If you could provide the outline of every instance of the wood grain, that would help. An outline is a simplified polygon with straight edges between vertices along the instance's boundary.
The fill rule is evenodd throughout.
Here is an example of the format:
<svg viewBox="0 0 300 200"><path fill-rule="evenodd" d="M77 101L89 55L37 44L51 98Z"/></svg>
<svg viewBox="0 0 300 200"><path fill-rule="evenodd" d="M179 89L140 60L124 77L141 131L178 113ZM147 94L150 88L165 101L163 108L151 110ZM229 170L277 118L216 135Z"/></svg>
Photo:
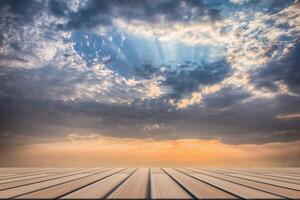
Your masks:
<svg viewBox="0 0 300 200"><path fill-rule="evenodd" d="M164 173L152 173L152 170L151 173L151 195L152 199L192 199L192 197L185 191L173 180L166 174Z"/></svg>
<svg viewBox="0 0 300 200"><path fill-rule="evenodd" d="M300 199L300 168L201 168L197 167L179 168L162 168L157 167L153 168L0 168L0 199L16 198L21 199L240 199L238 198L247 199Z"/></svg>
<svg viewBox="0 0 300 200"><path fill-rule="evenodd" d="M147 192L148 192L149 172L149 168L140 168L128 179L110 195L109 194L108 199L117 199L121 198L130 199L146 199L148 195Z"/></svg>
<svg viewBox="0 0 300 200"><path fill-rule="evenodd" d="M238 196L242 198L249 199L275 199L280 199L281 197L257 190L244 186L237 184L224 180L210 176L204 174L196 173L192 173L194 174L189 174L192 176L207 183L211 183L210 184L227 191Z"/></svg>
<svg viewBox="0 0 300 200"><path fill-rule="evenodd" d="M125 173L118 173L109 177L81 189L62 197L62 199L81 199L85 198L90 199L100 199L104 197L108 194L122 181L130 175L131 174Z"/></svg>
<svg viewBox="0 0 300 200"><path fill-rule="evenodd" d="M41 197L41 196L45 198L50 199L58 198L65 195L66 194L74 191L80 188L93 183L111 175L118 172L122 170L122 168L117 168L111 170L105 171L101 170L98 172L89 176L74 180L58 185L57 185L44 189L24 195L17 197L19 198L28 199Z"/></svg>
<svg viewBox="0 0 300 200"><path fill-rule="evenodd" d="M166 168L165 171L170 174L173 178L190 191L196 198L203 199L213 198L214 199L236 199L238 198L224 191L212 186L208 184L191 177L185 174L174 169Z"/></svg>
<svg viewBox="0 0 300 200"><path fill-rule="evenodd" d="M287 198L296 199L300 197L300 191L284 188L278 186L272 185L267 184L240 178L235 177L228 175L223 174L216 172L209 171L203 170L197 170L201 173L208 175L225 180L240 184L241 185L247 186L255 189L264 191L278 195Z"/></svg>

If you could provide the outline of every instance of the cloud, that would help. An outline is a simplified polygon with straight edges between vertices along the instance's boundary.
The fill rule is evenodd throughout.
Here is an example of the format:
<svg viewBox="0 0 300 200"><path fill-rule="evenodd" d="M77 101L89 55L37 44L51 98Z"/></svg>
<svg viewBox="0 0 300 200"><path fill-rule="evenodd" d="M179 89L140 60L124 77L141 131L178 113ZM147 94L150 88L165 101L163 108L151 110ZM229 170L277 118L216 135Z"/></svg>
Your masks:
<svg viewBox="0 0 300 200"><path fill-rule="evenodd" d="M300 113L293 113L291 114L281 114L275 117L278 119L283 120L296 120L300 118Z"/></svg>
<svg viewBox="0 0 300 200"><path fill-rule="evenodd" d="M300 44L298 41L285 57L279 59L273 60L266 64L266 66L260 70L255 72L252 77L252 81L255 83L258 88L266 88L272 91L277 91L281 88L275 83L280 81L288 86L288 91L291 93L300 94L300 71L298 66L300 65L299 50L300 52Z"/></svg>
<svg viewBox="0 0 300 200"><path fill-rule="evenodd" d="M208 7L201 1L160 1L155 3L146 1L141 2L129 0L125 2L120 0L104 1L98 1L92 0L86 2L82 7L75 12L68 9L64 2L53 2L50 4L50 8L53 13L58 16L67 18L68 22L58 27L68 29L88 29L96 27L100 25L107 26L112 24L114 19L121 18L125 19L126 21L130 21L136 19L153 23L180 21L201 20L214 20L219 18L219 11L216 9ZM131 12L133 8L134 12Z"/></svg>
<svg viewBox="0 0 300 200"><path fill-rule="evenodd" d="M157 67L150 63L142 65L141 67L137 68L135 74L139 77L148 79L158 77L164 77L161 81L161 85L171 89L167 91L167 95L172 98L177 99L189 94L197 90L201 86L212 85L221 81L230 74L230 67L225 60L221 60L216 62L203 63L203 62L200 63L188 61L185 61L185 64L174 66L171 65L164 68Z"/></svg>
<svg viewBox="0 0 300 200"><path fill-rule="evenodd" d="M251 80L251 75L253 71L261 69L269 62L275 62L283 57L292 49L293 45L299 38L299 23L298 4L296 3L289 6L274 2L269 4L263 2L259 2L262 7L273 5L275 10L270 9L268 13L262 9L258 8L257 12L237 11L233 12L232 17L223 18L213 23L184 23L176 22L166 26L159 24L152 25L138 21L133 21L129 23L121 19L115 21L115 26L123 30L155 40L166 41L171 42L179 40L190 45L205 45L209 44L219 46L225 46L227 49L227 55L226 59L232 70L231 74L214 87L227 87L233 84L244 87L242 88L249 92L254 96L250 99L263 98L273 98L277 95L284 93L293 94L291 91L286 90L286 86L285 82L278 82L279 91L270 91L266 92L263 88L256 87ZM199 91L191 93L189 97L185 97L179 102L186 102L184 107L195 104L199 104L202 102L201 87Z"/></svg>
<svg viewBox="0 0 300 200"><path fill-rule="evenodd" d="M299 135L287 130L300 130L297 120L280 120L275 117L300 112L298 62L300 22L299 5L290 2L260 1L232 4L222 1L215 2L203 1L118 1L39 1L33 2L1 1L0 36L0 130L11 135L15 135L46 138L50 136L56 137L68 135L74 140L96 139L102 137L138 138L142 139L149 138L160 140L192 139L211 140L217 139L223 143L232 144L261 144L273 142L289 142L299 140ZM2 143L12 144L21 142L15 137L3 137Z"/></svg>
<svg viewBox="0 0 300 200"><path fill-rule="evenodd" d="M243 4L249 1L247 0L229 0L231 3L236 4Z"/></svg>
<svg viewBox="0 0 300 200"><path fill-rule="evenodd" d="M219 82L225 78L230 72L230 68L226 62L226 61L222 60L217 62L211 63L201 63L197 65L192 69L188 69L189 65L178 66L179 70L167 72L166 79L163 83L164 84L171 87L173 90L174 95L171 96L176 97L180 97L190 93L198 89L200 85L206 86L207 85L212 85Z"/></svg>

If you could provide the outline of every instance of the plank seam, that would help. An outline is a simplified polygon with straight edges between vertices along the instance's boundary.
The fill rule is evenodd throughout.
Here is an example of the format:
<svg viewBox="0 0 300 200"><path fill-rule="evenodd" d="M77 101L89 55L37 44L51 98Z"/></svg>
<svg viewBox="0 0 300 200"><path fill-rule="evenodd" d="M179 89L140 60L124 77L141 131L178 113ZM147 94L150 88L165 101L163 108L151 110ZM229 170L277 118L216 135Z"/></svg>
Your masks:
<svg viewBox="0 0 300 200"><path fill-rule="evenodd" d="M240 199L246 199L238 195L224 189L208 182L195 177L190 175L191 174L188 174L179 170L175 168L175 170L179 171L179 172L195 179L202 182L207 184L215 188L222 190L222 191L232 195Z"/></svg>
<svg viewBox="0 0 300 200"><path fill-rule="evenodd" d="M118 171L108 175L97 180L90 183L84 185L77 188L62 195L55 198L53 199L59 199L67 195L77 191L83 188L93 184L99 181L103 180L116 174L122 171L127 169L128 168L123 168L125 169L122 169ZM112 168L109 170L113 170L113 168ZM109 171L108 169L107 171L103 171L105 172ZM98 173L103 173L101 172L100 172ZM97 172L96 174L98 174ZM95 175L94 173L93 175Z"/></svg>
<svg viewBox="0 0 300 200"><path fill-rule="evenodd" d="M71 180L60 183L45 187L45 188L38 189L33 191L28 192L18 195L12 197L9 199L13 198L16 198L24 195L36 192L42 190L50 188L56 186L67 183L73 181L88 177L99 173L105 172L109 170L112 170L110 169L103 171L87 175L88 176L85 176Z"/></svg>
<svg viewBox="0 0 300 200"><path fill-rule="evenodd" d="M250 175L254 177L261 178L269 180L282 182L287 183L294 184L298 184L300 183L291 182L284 180L276 179L276 177L264 177L269 175L261 174L257 174L249 172L239 171L232 171L230 169L229 173L230 171L233 173L244 175L248 175L248 176ZM225 170L220 170L223 171ZM199 169L198 167L197 169ZM204 170L203 168L202 170ZM286 179L288 179L287 177ZM293 181L292 179L291 181Z"/></svg>
<svg viewBox="0 0 300 200"><path fill-rule="evenodd" d="M221 174L230 176L235 178L239 178L251 181L255 181L256 182L270 185L280 187L287 189L293 190L296 191L300 191L300 190L298 190L296 189L283 186L275 185L277 184L268 183L256 180L252 180L248 178L235 176L230 174L226 174L226 172L218 172Z"/></svg>
<svg viewBox="0 0 300 200"><path fill-rule="evenodd" d="M136 170L129 175L123 180L110 190L107 194L103 196L104 197L100 199L108 199L106 198L110 195L120 186L134 174L138 169L138 167Z"/></svg>
<svg viewBox="0 0 300 200"><path fill-rule="evenodd" d="M197 197L184 186L172 176L164 169L162 168L163 171L175 182L185 191L194 199L199 199Z"/></svg>
<svg viewBox="0 0 300 200"><path fill-rule="evenodd" d="M152 199L151 190L152 190L151 185L151 171L149 167L148 179L147 186L147 199Z"/></svg>
<svg viewBox="0 0 300 200"><path fill-rule="evenodd" d="M0 181L8 179L21 178L26 178L22 180L24 180L27 178L25 177L36 175L40 175L50 173L56 172L52 170L53 171L39 172L34 172L24 175L25 174L19 175L15 175L7 177L6 178L0 177ZM61 171L57 171L63 173L63 171L67 171L65 170L59 170ZM0 185L2 184L6 184L4 183L0 183ZM14 181L10 181L12 182L16 182ZM10 183L10 182L6 182L6 183ZM46 174L45 176L47 176Z"/></svg>
<svg viewBox="0 0 300 200"><path fill-rule="evenodd" d="M87 173L98 170L96 169L92 169L94 170L90 170L81 172L76 173L78 172L70 172L74 174L64 175L62 173L62 176L54 178L52 178L45 180L38 181L22 185L9 187L10 188L0 189L0 191L2 191L15 188L21 187L29 185L43 182L48 181L54 180L57 179L66 177L76 175L83 173ZM110 167L108 170L111 169Z"/></svg>
<svg viewBox="0 0 300 200"><path fill-rule="evenodd" d="M214 176L215 175L210 175L197 171L199 173L212 177L223 180L229 182L239 185L247 187L253 189L263 192L271 194L277 196L287 199L291 199L289 197L283 196L279 194L272 193L272 192L256 188L251 186L236 182L222 178ZM203 169L202 169L202 170L206 171ZM221 174L224 175L226 174Z"/></svg>

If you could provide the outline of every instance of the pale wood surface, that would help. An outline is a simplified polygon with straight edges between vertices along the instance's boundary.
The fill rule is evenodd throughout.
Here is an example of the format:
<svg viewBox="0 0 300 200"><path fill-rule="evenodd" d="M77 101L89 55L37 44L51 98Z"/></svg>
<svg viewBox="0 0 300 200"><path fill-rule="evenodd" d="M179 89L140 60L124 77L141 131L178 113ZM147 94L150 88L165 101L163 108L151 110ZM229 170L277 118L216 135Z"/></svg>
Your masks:
<svg viewBox="0 0 300 200"><path fill-rule="evenodd" d="M214 170L200 170L198 169L197 171L204 174L218 178L242 185L250 187L255 189L264 191L288 198L290 198L295 199L300 197L300 191L297 191L292 189L284 188L277 186L264 183L257 182L250 180L234 177L229 175L223 174L217 171L217 172L212 171Z"/></svg>
<svg viewBox="0 0 300 200"><path fill-rule="evenodd" d="M161 168L157 167L155 168L0 168L0 199L14 198L23 199L132 199L240 199L300 199L300 168L201 168L197 167L179 168Z"/></svg>
<svg viewBox="0 0 300 200"><path fill-rule="evenodd" d="M146 199L148 194L147 194L149 186L149 176L150 172L149 168L142 168L140 169L139 169L119 187L110 195L107 197L110 199L126 198L127 199Z"/></svg>
<svg viewBox="0 0 300 200"><path fill-rule="evenodd" d="M245 175L236 173L231 173L232 176L236 177L245 178L243 179L253 180L259 182L270 184L276 185L279 186L293 189L298 190L300 190L300 185L291 183L284 182L270 179L262 178L249 175Z"/></svg>
<svg viewBox="0 0 300 200"><path fill-rule="evenodd" d="M57 198L62 196L68 193L87 185L102 179L115 173L116 173L123 169L102 170L104 169L98 171L91 175L78 179L74 180L58 185L53 186L46 189L37 191L32 193L21 196L19 197L29 199L33 198L37 198L43 196L44 198L51 199Z"/></svg>
<svg viewBox="0 0 300 200"><path fill-rule="evenodd" d="M126 178L131 175L128 173L119 173L111 176L93 184L88 187L83 188L72 193L61 198L65 199L69 199L86 198L90 199L92 198L97 199L102 198L106 196L120 183Z"/></svg>
<svg viewBox="0 0 300 200"><path fill-rule="evenodd" d="M56 185L69 181L87 176L88 174L83 173L75 175L52 180L46 181L41 183L37 183L23 186L5 190L1 191L0 192L0 198L12 198L23 194L32 192L55 185Z"/></svg>
<svg viewBox="0 0 300 200"><path fill-rule="evenodd" d="M224 191L210 185L204 182L198 180L181 172L174 169L166 168L165 171L184 187L193 194L196 198L203 199L213 198L214 199L236 199L238 198Z"/></svg>
<svg viewBox="0 0 300 200"><path fill-rule="evenodd" d="M209 183L219 188L221 188L225 190L242 198L249 199L257 199L261 198L266 199L280 199L280 197L275 195L257 190L244 186L237 184L224 180L210 176L200 173L195 173L190 175L192 176L207 183Z"/></svg>
<svg viewBox="0 0 300 200"><path fill-rule="evenodd" d="M192 197L185 191L174 181L166 174L162 173L152 173L151 171L151 197L154 199L170 199L174 198L181 199L192 199Z"/></svg>
<svg viewBox="0 0 300 200"><path fill-rule="evenodd" d="M263 173L252 173L251 171L247 170L241 170L243 171L239 170L236 171L232 170L222 170L228 173L240 174L247 175L251 175L253 177L263 178L267 179L276 180L283 182L298 184L298 185L300 184L300 180L297 180L297 176L295 180L295 176L294 179L286 177L279 177L275 175L275 176L270 175L267 173L261 174Z"/></svg>

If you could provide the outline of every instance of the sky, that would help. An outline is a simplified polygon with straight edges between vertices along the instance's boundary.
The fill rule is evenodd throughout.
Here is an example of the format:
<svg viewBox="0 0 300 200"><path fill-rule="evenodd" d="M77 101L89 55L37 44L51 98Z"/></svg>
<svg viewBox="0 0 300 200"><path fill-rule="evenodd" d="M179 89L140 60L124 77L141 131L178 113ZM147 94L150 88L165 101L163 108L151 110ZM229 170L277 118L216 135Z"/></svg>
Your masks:
<svg viewBox="0 0 300 200"><path fill-rule="evenodd" d="M26 0L0 0L0 166L85 166L118 165L152 166L163 165L243 166L300 166L300 3L296 0L155 0Z"/></svg>

